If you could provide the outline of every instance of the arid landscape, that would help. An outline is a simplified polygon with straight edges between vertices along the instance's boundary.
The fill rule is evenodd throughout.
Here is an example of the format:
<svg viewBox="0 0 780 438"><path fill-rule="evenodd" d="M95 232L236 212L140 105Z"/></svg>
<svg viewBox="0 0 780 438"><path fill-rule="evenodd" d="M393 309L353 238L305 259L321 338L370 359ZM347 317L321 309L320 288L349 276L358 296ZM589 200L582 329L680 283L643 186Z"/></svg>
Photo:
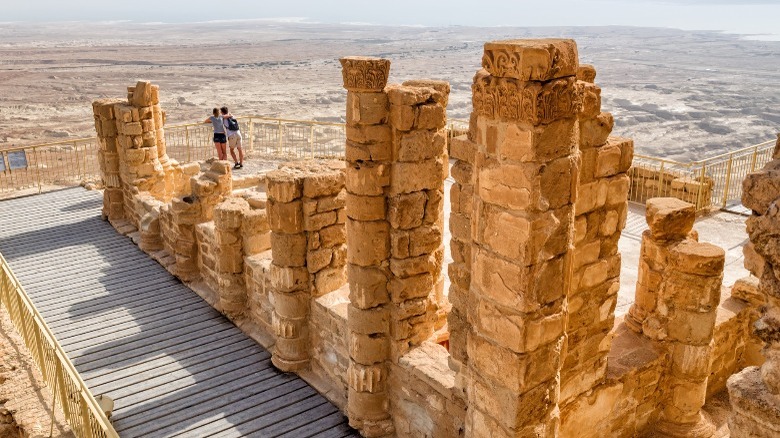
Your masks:
<svg viewBox="0 0 780 438"><path fill-rule="evenodd" d="M339 57L347 55L384 56L393 62L390 82L420 77L448 79L453 87L447 114L454 119L467 119L471 108L471 80L480 63L483 42L495 39L551 36L575 38L578 42L581 59L596 66L605 109L616 116L615 134L634 137L638 153L684 160L694 160L774 138L780 122L780 41L757 41L718 32L625 27L525 28L424 27L390 27L355 25L333 25L263 20L178 24L113 22L107 23L0 23L0 148L94 135L90 102L96 98L121 95L126 85L142 78L160 84L162 102L170 124L192 122L203 119L214 105L228 105L236 113L343 122L346 92L341 88Z"/></svg>

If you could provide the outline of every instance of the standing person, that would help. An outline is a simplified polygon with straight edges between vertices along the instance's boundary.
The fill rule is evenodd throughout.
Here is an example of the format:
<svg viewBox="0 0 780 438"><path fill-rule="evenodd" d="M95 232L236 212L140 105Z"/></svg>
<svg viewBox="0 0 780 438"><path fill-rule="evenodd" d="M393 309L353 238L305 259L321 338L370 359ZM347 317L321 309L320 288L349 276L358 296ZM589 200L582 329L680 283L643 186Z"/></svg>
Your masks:
<svg viewBox="0 0 780 438"><path fill-rule="evenodd" d="M226 131L228 144L231 156L235 162L234 169L239 169L243 167L243 161L242 138L238 123L225 105L220 110L223 118ZM239 150L237 159L235 149Z"/></svg>
<svg viewBox="0 0 780 438"><path fill-rule="evenodd" d="M218 155L218 160L227 160L226 145L227 141L226 134L226 130L223 119L218 108L213 108L213 115L205 120L203 123L206 124L211 123L214 131L213 135L213 139Z"/></svg>

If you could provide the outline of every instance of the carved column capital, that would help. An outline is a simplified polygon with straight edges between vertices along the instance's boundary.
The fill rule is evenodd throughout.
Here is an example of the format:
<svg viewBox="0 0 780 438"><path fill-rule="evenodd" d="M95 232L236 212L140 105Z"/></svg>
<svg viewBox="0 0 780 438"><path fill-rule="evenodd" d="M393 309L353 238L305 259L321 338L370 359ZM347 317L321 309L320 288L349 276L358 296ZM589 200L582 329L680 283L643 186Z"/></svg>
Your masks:
<svg viewBox="0 0 780 438"><path fill-rule="evenodd" d="M340 59L342 70L344 88L349 91L358 92L379 92L383 90L387 83L390 66L390 61L386 59L369 57L346 57Z"/></svg>

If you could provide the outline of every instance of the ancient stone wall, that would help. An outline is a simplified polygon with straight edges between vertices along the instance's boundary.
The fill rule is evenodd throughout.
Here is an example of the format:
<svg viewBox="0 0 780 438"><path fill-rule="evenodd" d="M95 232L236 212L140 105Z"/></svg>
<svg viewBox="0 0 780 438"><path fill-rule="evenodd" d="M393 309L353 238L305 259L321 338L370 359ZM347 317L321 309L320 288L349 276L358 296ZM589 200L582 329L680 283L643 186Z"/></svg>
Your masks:
<svg viewBox="0 0 780 438"><path fill-rule="evenodd" d="M780 197L780 134L772 159L763 169L748 176L743 183L742 204L751 209L753 214L746 223L753 250L764 262L760 269L753 269L753 274L760 278L759 289L765 301L761 318L754 325L755 333L764 343L763 354L767 361L760 367L749 367L729 379L728 386L732 412L729 422L732 437L772 437L780 435L780 282L778 273L780 248Z"/></svg>
<svg viewBox="0 0 780 438"><path fill-rule="evenodd" d="M633 140L610 136L613 124L612 114L601 112L601 89L593 82L597 73L591 65L579 66L577 88L581 103L577 124L579 136L573 136L566 130L568 137L560 137L557 141L578 145L581 161L575 208L575 221L573 267L573 277L568 303L567 340L561 375L561 406L565 405L574 398L603 382L607 366L607 356L610 349L610 333L614 326L614 314L620 282L621 257L618 250L618 242L626 222L629 179L626 173L631 166L633 154Z"/></svg>

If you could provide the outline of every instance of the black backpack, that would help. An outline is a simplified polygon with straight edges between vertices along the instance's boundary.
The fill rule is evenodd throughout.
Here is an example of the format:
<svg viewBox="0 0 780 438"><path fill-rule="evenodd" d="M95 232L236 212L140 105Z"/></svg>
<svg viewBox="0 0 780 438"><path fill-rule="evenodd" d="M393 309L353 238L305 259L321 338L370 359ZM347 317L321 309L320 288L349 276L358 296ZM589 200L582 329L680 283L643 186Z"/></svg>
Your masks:
<svg viewBox="0 0 780 438"><path fill-rule="evenodd" d="M227 126L228 130L233 131L238 131L239 129L239 125L237 121L234 117L229 117L225 120L227 120Z"/></svg>

